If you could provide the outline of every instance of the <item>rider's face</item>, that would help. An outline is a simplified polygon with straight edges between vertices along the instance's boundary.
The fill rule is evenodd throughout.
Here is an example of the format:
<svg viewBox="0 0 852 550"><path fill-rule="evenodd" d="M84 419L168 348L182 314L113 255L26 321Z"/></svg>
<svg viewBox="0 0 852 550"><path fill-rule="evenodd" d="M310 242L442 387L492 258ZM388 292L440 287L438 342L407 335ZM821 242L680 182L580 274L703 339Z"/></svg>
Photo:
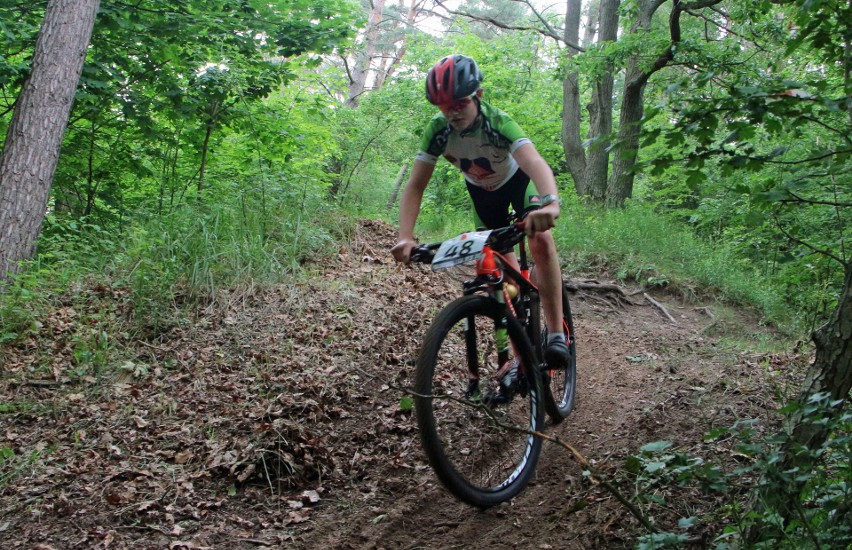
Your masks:
<svg viewBox="0 0 852 550"><path fill-rule="evenodd" d="M439 108L452 127L457 130L463 130L469 128L475 121L478 114L478 107L473 95L472 96L460 99L450 104L440 105Z"/></svg>

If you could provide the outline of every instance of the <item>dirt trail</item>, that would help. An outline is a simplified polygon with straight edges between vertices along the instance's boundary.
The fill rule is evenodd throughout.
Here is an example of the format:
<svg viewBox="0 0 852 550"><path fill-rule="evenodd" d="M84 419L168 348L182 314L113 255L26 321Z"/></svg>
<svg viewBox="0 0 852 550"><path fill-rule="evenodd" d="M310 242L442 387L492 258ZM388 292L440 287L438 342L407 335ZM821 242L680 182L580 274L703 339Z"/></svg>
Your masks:
<svg viewBox="0 0 852 550"><path fill-rule="evenodd" d="M610 494L589 482L565 450L546 443L534 483L512 502L483 512L457 502L437 483L420 450L412 414L400 410L398 385L407 386L420 339L434 312L457 292L457 284L420 266L399 267L387 257L395 232L384 223L365 222L332 264L318 266L312 283L260 293L231 293L188 325L176 326L155 340L130 344L123 367L72 375L75 308L86 307L78 301L63 305L30 341L0 350L0 450L6 450L0 466L0 537L10 545L32 548L480 548L630 548L645 530ZM749 333L748 322L710 317L707 309L678 304L670 295L657 295L676 321L671 322L639 295L632 305L616 307L595 295L577 295L573 301L578 342L579 398L574 414L551 431L581 451L604 475L613 475L643 443L671 440L677 449L724 462L734 456L724 441L701 441L710 427L729 426L738 418L763 418L776 404L773 392L787 375L779 358L732 351L721 344L714 331ZM679 516L712 514L715 502L690 489L661 491L667 505L649 508L650 518L663 528L674 528ZM89 307L111 307L109 314L121 316L121 290L93 289ZM691 533L701 543L702 531Z"/></svg>

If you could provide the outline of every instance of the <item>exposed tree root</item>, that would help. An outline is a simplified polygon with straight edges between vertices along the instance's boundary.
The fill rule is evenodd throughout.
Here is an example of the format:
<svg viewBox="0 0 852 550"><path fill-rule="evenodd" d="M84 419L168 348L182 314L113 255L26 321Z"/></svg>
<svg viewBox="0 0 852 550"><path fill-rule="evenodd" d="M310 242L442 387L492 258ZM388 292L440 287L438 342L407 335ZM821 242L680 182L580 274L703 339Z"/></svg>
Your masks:
<svg viewBox="0 0 852 550"><path fill-rule="evenodd" d="M566 288L570 291L576 293L582 293L583 296L595 300L604 301L609 305L623 308L628 305L636 305L620 286L614 284L602 283L593 280L581 281L574 281L568 280L564 282Z"/></svg>

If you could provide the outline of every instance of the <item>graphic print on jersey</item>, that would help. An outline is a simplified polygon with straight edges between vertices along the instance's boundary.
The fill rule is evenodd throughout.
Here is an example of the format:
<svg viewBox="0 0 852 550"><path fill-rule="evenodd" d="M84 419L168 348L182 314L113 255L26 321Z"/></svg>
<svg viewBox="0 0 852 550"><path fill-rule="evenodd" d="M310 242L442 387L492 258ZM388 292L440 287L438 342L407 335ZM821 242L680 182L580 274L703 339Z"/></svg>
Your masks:
<svg viewBox="0 0 852 550"><path fill-rule="evenodd" d="M485 157L481 157L476 159L460 159L460 168L472 181L480 181L496 173L492 168L489 160Z"/></svg>

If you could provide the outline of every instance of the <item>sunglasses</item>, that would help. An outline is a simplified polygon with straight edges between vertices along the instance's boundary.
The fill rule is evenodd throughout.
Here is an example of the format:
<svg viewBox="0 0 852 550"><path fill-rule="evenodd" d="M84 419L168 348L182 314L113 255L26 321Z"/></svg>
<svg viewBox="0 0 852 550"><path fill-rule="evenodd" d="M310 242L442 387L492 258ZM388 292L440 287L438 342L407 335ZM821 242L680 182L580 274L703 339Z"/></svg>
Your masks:
<svg viewBox="0 0 852 550"><path fill-rule="evenodd" d="M472 101L472 96L464 98L455 101L451 103L439 105L439 109L443 112L459 112L466 108Z"/></svg>

